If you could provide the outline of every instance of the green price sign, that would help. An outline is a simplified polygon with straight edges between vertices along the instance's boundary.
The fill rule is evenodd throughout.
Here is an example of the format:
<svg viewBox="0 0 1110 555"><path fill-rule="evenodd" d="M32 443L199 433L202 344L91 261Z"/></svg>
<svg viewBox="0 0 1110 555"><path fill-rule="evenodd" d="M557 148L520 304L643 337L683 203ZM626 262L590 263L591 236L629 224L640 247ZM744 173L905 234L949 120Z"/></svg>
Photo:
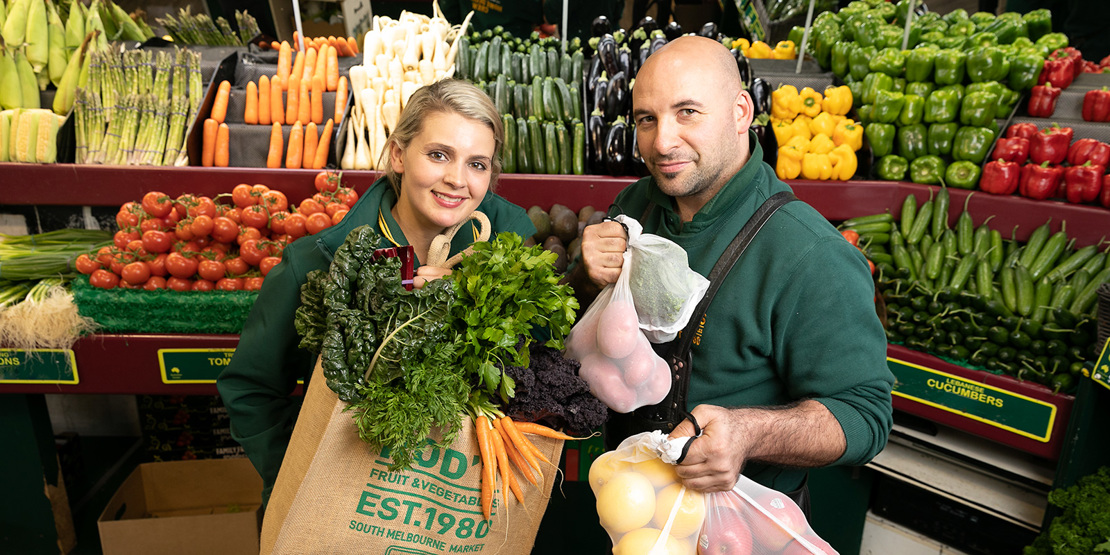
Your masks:
<svg viewBox="0 0 1110 555"><path fill-rule="evenodd" d="M0 384L78 384L78 374L73 350L68 349L48 349L28 350L0 349Z"/></svg>
<svg viewBox="0 0 1110 555"><path fill-rule="evenodd" d="M219 374L230 362L235 349L207 348L183 348L179 349L158 349L159 364L163 383L168 384L214 384Z"/></svg>
<svg viewBox="0 0 1110 555"><path fill-rule="evenodd" d="M1110 388L1110 340L1109 338L1104 346L1095 366L1091 378L1104 387Z"/></svg>
<svg viewBox="0 0 1110 555"><path fill-rule="evenodd" d="M1055 405L969 379L888 357L888 364L896 379L892 394L956 414L1041 442L1049 442L1057 410Z"/></svg>

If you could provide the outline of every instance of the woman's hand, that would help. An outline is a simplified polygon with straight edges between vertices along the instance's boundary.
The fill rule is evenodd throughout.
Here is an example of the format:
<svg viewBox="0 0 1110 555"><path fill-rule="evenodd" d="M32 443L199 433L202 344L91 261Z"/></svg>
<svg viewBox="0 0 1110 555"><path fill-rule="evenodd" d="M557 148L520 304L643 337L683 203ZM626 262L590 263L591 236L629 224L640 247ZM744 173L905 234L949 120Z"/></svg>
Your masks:
<svg viewBox="0 0 1110 555"><path fill-rule="evenodd" d="M432 280L441 278L452 273L452 269L426 265L417 268L414 277L414 282L413 284L415 288L421 288L427 283Z"/></svg>

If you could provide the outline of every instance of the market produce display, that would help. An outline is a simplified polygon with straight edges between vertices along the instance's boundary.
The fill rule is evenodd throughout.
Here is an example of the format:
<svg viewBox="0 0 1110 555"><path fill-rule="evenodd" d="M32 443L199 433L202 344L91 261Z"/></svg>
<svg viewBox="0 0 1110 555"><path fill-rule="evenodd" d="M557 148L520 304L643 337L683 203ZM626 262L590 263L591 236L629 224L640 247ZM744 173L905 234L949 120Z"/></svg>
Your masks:
<svg viewBox="0 0 1110 555"><path fill-rule="evenodd" d="M440 15L430 17L405 11L398 20L375 16L373 28L363 38L363 64L350 67L350 89L355 101L346 122L345 143L338 165L343 169L378 169L389 133L395 128L405 103L419 87L454 75L460 38L464 35L468 22L454 27Z"/></svg>
<svg viewBox="0 0 1110 555"><path fill-rule="evenodd" d="M238 32L232 30L229 22L224 17L217 17L215 22L206 14L191 14L192 6L179 9L176 19L172 13L154 20L165 28L167 33L175 43L186 45L227 46L245 46L255 37L261 35L257 22L246 10L235 10L235 16Z"/></svg>
<svg viewBox="0 0 1110 555"><path fill-rule="evenodd" d="M1056 125L1040 130L1034 123L1017 123L1009 127L1004 138L999 139L988 163L983 167L983 181L979 187L989 193L1003 195L1017 194L1034 200L1063 199L1076 204L1099 204L1110 209L1110 176L1105 173L1110 160L1110 145L1090 138L1074 139L1074 130Z"/></svg>
<svg viewBox="0 0 1110 555"><path fill-rule="evenodd" d="M329 46L336 48L339 57L352 57L360 54L360 48L356 37L337 37L331 36L325 37L321 36L319 37L304 37L304 43L305 49L314 48L318 51L322 51ZM291 49L290 44L286 41L278 42L274 40L269 43L260 43L259 45L263 50L267 49L280 52L284 49ZM292 44L295 45L299 44L299 34L294 30Z"/></svg>
<svg viewBox="0 0 1110 555"><path fill-rule="evenodd" d="M799 92L793 85L781 85L772 95L772 111L770 120L778 147L777 160L775 164L776 175L781 179L794 179L800 177L807 179L847 181L855 175L858 165L856 154L863 146L864 129L862 125L846 117L852 105L852 94L848 86L830 87L823 94L808 87Z"/></svg>
<svg viewBox="0 0 1110 555"><path fill-rule="evenodd" d="M1065 221L1056 226L1050 219L1033 231L1024 245L989 226L989 218L977 224L964 207L951 229L949 219L949 193L943 188L921 206L914 195L906 196L897 220L889 212L850 219L840 226L859 234L859 247L878 269L877 285L885 304L887 334L890 341L952 360L961 365L1039 382L1058 391L1070 391L1083 368L1094 361L1094 309L1098 286L1110 281L1110 258L1101 244L1072 249Z"/></svg>

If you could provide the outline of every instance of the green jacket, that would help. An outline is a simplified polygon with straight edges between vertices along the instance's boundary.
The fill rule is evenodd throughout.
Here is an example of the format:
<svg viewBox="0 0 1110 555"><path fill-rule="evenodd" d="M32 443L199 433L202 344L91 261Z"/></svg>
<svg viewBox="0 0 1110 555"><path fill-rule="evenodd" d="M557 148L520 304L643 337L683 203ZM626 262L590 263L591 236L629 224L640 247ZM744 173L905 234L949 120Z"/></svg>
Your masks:
<svg viewBox="0 0 1110 555"><path fill-rule="evenodd" d="M728 407L781 405L796 400L813 399L825 405L840 423L847 441L846 451L835 464L858 465L868 462L884 447L892 424L891 390L894 379L886 363L886 337L874 310L874 287L864 255L847 242L822 215L804 202L791 202L782 207L763 227L728 276L708 308L703 331L694 339L688 410L702 403ZM751 138L754 148L751 159L689 222L683 223L674 208L674 200L660 191L651 177L641 179L620 193L611 212L641 218L650 199L657 205L643 221L644 231L670 239L686 249L692 269L706 276L732 239L760 205L774 193L791 190L763 160L759 142ZM806 471L751 463L742 470L748 478L787 493L801 486Z"/></svg>
<svg viewBox="0 0 1110 555"><path fill-rule="evenodd" d="M315 365L316 356L298 347L299 339L293 324L295 310L300 304L300 289L309 271L328 268L333 254L354 227L370 223L378 231L379 214L386 223L395 239L402 245L407 243L401 230L390 214L397 197L384 177L372 185L339 224L314 235L297 240L285 248L281 262L271 270L241 332L239 344L230 363L217 379L217 387L230 416L232 437L240 443L263 479L263 501L268 500L291 436L302 398L291 396L299 380L307 381ZM492 193L488 193L478 209L489 217L493 233L512 231L528 237L536 232L525 210ZM451 252L456 253L464 249L475 240L477 234L462 230L453 240ZM393 246L384 238L381 247Z"/></svg>

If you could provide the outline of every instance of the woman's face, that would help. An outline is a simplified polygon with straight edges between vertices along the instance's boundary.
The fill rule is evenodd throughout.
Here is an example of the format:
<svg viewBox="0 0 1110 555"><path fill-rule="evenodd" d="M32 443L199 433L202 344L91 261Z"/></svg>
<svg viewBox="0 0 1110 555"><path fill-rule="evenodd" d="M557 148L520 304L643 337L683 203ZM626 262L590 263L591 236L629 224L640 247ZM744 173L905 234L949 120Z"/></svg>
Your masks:
<svg viewBox="0 0 1110 555"><path fill-rule="evenodd" d="M463 221L479 206L489 188L495 147L494 132L484 124L455 113L434 112L425 117L422 129L403 150L395 143L392 147L390 158L394 171L401 175L400 197L397 204L398 217L411 220L416 225L438 231Z"/></svg>

